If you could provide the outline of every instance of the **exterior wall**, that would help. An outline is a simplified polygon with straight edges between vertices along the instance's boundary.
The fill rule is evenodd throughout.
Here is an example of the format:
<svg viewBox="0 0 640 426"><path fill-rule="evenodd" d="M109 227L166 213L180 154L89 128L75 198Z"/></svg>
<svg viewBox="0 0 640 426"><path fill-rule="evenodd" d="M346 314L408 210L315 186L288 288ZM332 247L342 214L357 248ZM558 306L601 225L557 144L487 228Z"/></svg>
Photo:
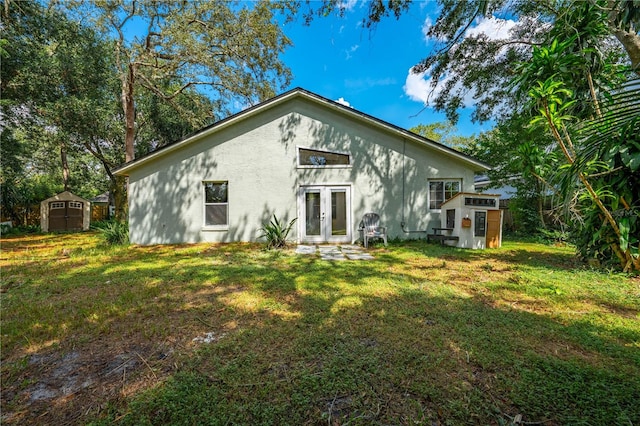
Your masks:
<svg viewBox="0 0 640 426"><path fill-rule="evenodd" d="M55 201L77 201L83 203L83 222L82 229L86 231L90 229L91 211L91 203L87 200L77 196L67 191L65 191L41 202L40 207L40 224L43 232L49 232L49 203Z"/></svg>
<svg viewBox="0 0 640 426"><path fill-rule="evenodd" d="M129 182L130 195L129 218L131 242L142 244L197 242L250 241L258 239L262 224L268 222L274 214L287 222L297 216L299 187L305 185L347 185L351 187L352 237L358 238L357 228L363 214L369 211L378 212L391 237L423 237L428 229L440 223L440 211L428 210L428 178L462 178L462 191L473 192L474 172L459 160L402 137L395 133L372 128L361 122L302 98L295 98L244 120L131 170ZM204 228L204 198L203 181L228 181L228 203L229 225L225 230ZM351 153L351 166L326 168L298 167L297 162L297 147ZM421 230L423 234L407 234L401 227L403 212L407 230ZM290 237L297 240L299 231L296 227Z"/></svg>

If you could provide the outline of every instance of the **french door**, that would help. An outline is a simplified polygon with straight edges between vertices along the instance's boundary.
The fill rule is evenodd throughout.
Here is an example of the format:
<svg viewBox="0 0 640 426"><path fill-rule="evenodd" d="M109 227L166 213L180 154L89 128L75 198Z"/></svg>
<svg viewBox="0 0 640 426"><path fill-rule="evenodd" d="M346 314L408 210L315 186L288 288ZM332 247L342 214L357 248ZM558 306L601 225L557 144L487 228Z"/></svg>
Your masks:
<svg viewBox="0 0 640 426"><path fill-rule="evenodd" d="M322 242L352 242L351 209L350 186L305 186L300 188L299 199L300 218L299 222L301 242L313 243Z"/></svg>

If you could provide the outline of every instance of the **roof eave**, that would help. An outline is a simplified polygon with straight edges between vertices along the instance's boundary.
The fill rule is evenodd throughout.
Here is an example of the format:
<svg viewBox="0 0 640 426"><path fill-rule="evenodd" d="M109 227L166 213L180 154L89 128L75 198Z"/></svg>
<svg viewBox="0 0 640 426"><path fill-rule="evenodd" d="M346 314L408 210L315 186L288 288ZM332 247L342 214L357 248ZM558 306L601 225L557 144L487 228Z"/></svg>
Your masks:
<svg viewBox="0 0 640 426"><path fill-rule="evenodd" d="M434 141L352 108L341 104L301 88L296 88L230 116L176 142L164 146L144 156L122 165L112 170L115 175L128 176L131 171L157 158L164 156L193 142L234 124L294 97L300 96L330 108L342 114L348 115L357 119L371 124L390 133L398 134L419 144L427 146L446 155L455 157L468 165L476 172L482 172L491 170L491 166L465 154Z"/></svg>

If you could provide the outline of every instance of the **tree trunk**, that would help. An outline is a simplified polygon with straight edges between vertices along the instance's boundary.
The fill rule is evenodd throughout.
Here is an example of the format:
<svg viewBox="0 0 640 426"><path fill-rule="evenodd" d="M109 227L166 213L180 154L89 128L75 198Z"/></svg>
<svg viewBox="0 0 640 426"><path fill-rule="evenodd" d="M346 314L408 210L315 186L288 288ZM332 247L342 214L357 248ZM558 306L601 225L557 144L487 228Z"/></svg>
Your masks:
<svg viewBox="0 0 640 426"><path fill-rule="evenodd" d="M134 97L135 65L129 64L127 70L127 74L122 77L122 91L121 98L122 106L125 118L125 162L133 161L135 157L135 121L136 115ZM113 193L115 210L115 218L118 222L127 220L128 204L128 180L126 177L116 176L112 178Z"/></svg>
<svg viewBox="0 0 640 426"><path fill-rule="evenodd" d="M60 152L62 169L63 181L64 191L69 191L69 184L70 172L67 157L66 144L63 142L61 142L60 147Z"/></svg>
<svg viewBox="0 0 640 426"><path fill-rule="evenodd" d="M118 222L123 222L127 220L128 213L127 204L127 195L126 191L127 185L127 178L122 176L113 176L111 188L111 194L113 198L115 208L114 217Z"/></svg>
<svg viewBox="0 0 640 426"><path fill-rule="evenodd" d="M631 62L632 68L639 76L640 74L640 35L637 34L630 31L626 31L619 29L615 29L614 34L623 46L629 56Z"/></svg>
<svg viewBox="0 0 640 426"><path fill-rule="evenodd" d="M134 160L135 124L135 114L134 91L135 69L133 64L128 65L127 75L122 78L122 93L121 98L123 110L125 117L125 122L126 126L125 133L125 163Z"/></svg>

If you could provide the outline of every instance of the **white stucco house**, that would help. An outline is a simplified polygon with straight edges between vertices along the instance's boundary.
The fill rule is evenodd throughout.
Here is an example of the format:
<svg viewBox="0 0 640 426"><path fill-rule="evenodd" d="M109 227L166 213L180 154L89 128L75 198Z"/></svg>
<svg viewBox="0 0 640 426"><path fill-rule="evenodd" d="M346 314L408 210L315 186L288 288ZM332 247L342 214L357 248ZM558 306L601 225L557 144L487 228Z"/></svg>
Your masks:
<svg viewBox="0 0 640 426"><path fill-rule="evenodd" d="M298 87L202 129L194 134L117 168L114 173L129 177L129 222L131 243L147 245L164 243L254 241L260 236L260 227L275 215L283 221L299 218L290 237L299 242L353 242L359 238L358 226L365 212L377 212L390 238L424 237L429 229L441 225L441 205L457 193L474 191L474 175L489 170L487 164L423 137Z"/></svg>

